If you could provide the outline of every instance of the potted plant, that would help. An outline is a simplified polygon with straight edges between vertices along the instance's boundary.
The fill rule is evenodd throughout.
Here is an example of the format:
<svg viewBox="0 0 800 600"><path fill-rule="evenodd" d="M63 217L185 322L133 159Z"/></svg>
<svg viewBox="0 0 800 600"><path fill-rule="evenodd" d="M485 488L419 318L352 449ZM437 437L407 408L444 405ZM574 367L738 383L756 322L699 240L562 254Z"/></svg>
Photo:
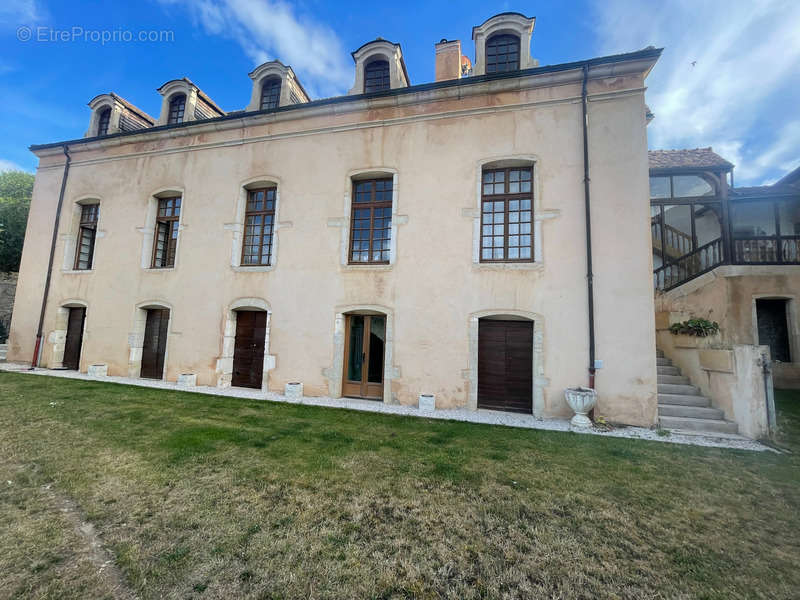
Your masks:
<svg viewBox="0 0 800 600"><path fill-rule="evenodd" d="M700 337L708 337L719 333L719 324L702 318L694 318L685 321L671 324L669 329L672 334L677 335L686 335Z"/></svg>
<svg viewBox="0 0 800 600"><path fill-rule="evenodd" d="M596 403L596 392L594 389L585 387L579 387L575 388L569 388L565 389L565 397L570 407L575 414L569 423L574 427L579 428L587 428L592 426L592 422L588 415L589 411L593 409Z"/></svg>

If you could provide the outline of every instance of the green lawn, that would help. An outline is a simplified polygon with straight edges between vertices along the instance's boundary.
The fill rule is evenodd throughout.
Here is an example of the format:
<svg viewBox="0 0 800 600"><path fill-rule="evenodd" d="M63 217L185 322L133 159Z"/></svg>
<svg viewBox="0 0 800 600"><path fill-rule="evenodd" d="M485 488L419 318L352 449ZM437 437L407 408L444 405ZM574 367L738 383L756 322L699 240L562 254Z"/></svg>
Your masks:
<svg viewBox="0 0 800 600"><path fill-rule="evenodd" d="M99 598L129 595L151 598L797 598L800 585L800 393L778 393L783 454L746 452L449 422L270 403L0 372L0 598ZM113 565L100 570L76 515L93 526L106 551L115 558L121 579L114 580Z"/></svg>

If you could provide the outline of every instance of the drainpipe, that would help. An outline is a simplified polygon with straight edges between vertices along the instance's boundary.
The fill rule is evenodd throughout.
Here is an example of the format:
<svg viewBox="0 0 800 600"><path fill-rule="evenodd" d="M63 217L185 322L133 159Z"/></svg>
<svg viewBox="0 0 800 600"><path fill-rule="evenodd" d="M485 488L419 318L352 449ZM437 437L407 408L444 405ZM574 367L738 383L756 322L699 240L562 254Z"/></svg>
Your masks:
<svg viewBox="0 0 800 600"><path fill-rule="evenodd" d="M55 250L61 213L71 159L68 150L68 144L63 144L63 152L66 158L59 197L56 211L45 284L40 313L37 331L34 353L30 369L34 369L38 364L40 357L44 317L51 281Z"/></svg>
<svg viewBox="0 0 800 600"><path fill-rule="evenodd" d="M594 317L593 282L591 233L590 187L589 168L588 123L587 88L589 66L586 62L583 67L582 96L583 131L584 192L585 200L586 245L587 257L587 280L588 314L589 358L589 388L595 388L595 340Z"/></svg>

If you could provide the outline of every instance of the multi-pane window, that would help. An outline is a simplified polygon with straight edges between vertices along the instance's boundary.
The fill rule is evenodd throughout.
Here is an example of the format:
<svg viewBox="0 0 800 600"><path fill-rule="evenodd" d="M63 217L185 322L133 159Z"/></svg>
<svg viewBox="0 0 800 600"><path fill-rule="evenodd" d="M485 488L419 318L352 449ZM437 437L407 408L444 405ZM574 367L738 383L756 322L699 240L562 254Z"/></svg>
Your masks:
<svg viewBox="0 0 800 600"><path fill-rule="evenodd" d="M273 244L273 228L274 224L276 187L249 190L248 195L245 218L244 239L242 250L242 266L267 266L271 264L271 252Z"/></svg>
<svg viewBox="0 0 800 600"><path fill-rule="evenodd" d="M165 268L174 267L179 227L181 200L180 196L170 198L162 198L158 200L158 212L155 226L152 268Z"/></svg>
<svg viewBox="0 0 800 600"><path fill-rule="evenodd" d="M350 251L350 263L373 263L384 264L389 263L391 238L392 201L393 183L392 177L382 179L354 181L354 195L352 205L351 238Z"/></svg>
<svg viewBox="0 0 800 600"><path fill-rule="evenodd" d="M486 73L497 73L518 70L520 57L520 41L517 36L506 34L499 34L491 37L487 40L485 48L486 52Z"/></svg>
<svg viewBox="0 0 800 600"><path fill-rule="evenodd" d="M186 96L183 94L179 94L172 97L169 104L168 124L182 123L184 119L185 106L186 102Z"/></svg>
<svg viewBox="0 0 800 600"><path fill-rule="evenodd" d="M278 108L281 88L281 79L276 77L272 77L264 81L261 90L260 110Z"/></svg>
<svg viewBox="0 0 800 600"><path fill-rule="evenodd" d="M480 260L487 262L533 261L532 168L512 168L484 170L482 184L481 251Z"/></svg>
<svg viewBox="0 0 800 600"><path fill-rule="evenodd" d="M390 89L390 70L388 61L384 60L374 60L365 65L364 71L364 93L376 92Z"/></svg>
<svg viewBox="0 0 800 600"><path fill-rule="evenodd" d="M111 108L107 107L100 112L98 123L97 134L99 136L107 135L109 129L111 113Z"/></svg>
<svg viewBox="0 0 800 600"><path fill-rule="evenodd" d="M88 270L92 268L97 226L99 211L99 204L87 204L81 206L81 213L79 230L77 242L75 265L75 270Z"/></svg>

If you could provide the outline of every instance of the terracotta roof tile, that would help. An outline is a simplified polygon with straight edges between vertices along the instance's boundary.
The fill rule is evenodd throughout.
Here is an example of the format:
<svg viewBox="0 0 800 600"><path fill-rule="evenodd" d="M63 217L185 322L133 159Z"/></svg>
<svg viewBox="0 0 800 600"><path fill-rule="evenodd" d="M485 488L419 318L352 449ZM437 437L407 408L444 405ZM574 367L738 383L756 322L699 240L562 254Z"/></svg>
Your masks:
<svg viewBox="0 0 800 600"><path fill-rule="evenodd" d="M744 187L737 187L730 190L730 196L733 198L752 198L783 196L800 196L800 189L793 185L777 183L772 185Z"/></svg>
<svg viewBox="0 0 800 600"><path fill-rule="evenodd" d="M728 169L733 168L734 165L720 156L713 152L712 147L704 148L669 150L652 150L648 152L649 164L649 169L714 168L723 168Z"/></svg>

